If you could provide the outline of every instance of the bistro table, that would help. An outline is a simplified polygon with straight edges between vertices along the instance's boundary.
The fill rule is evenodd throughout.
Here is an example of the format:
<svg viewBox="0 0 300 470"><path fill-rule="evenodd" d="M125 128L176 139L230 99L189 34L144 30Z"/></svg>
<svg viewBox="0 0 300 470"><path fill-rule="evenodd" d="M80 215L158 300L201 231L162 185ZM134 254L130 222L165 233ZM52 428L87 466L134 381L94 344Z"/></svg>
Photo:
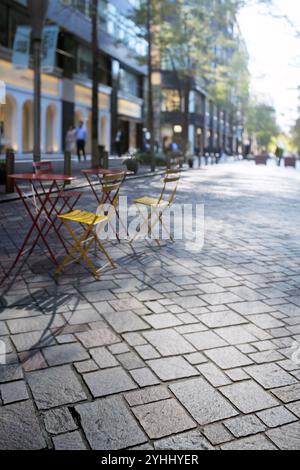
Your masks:
<svg viewBox="0 0 300 470"><path fill-rule="evenodd" d="M60 234L55 224L58 215L62 212L64 205L58 206L60 198L59 196L65 183L70 182L77 178L65 175L48 174L39 174L25 173L21 174L12 174L7 177L13 180L16 189L32 222L31 226L25 237L21 247L12 265L6 275L7 278L25 251L26 246L30 256L41 238L54 264L59 265L56 257L46 238L49 231L47 224L50 224L50 229L52 228L56 234L57 238L68 253L68 250L63 239ZM29 184L32 188L32 192L29 197L20 186L24 182ZM35 230L36 232L33 242L29 242ZM30 196L33 198L34 204L29 203Z"/></svg>
<svg viewBox="0 0 300 470"><path fill-rule="evenodd" d="M100 207L108 201L112 203L110 196L110 194L106 194L103 199L103 195L102 191L97 191L94 186L98 184L100 185L100 190L103 185L103 179L105 175L124 174L123 181L122 179L122 184L124 183L127 177L134 174L134 172L118 168L111 169L97 168L92 168L90 169L85 169L81 170L87 180ZM115 210L118 221L122 224L123 228L128 232L122 221L120 217L118 209L115 206ZM120 243L120 239L118 233L116 233L117 239ZM118 189L117 198L120 191Z"/></svg>

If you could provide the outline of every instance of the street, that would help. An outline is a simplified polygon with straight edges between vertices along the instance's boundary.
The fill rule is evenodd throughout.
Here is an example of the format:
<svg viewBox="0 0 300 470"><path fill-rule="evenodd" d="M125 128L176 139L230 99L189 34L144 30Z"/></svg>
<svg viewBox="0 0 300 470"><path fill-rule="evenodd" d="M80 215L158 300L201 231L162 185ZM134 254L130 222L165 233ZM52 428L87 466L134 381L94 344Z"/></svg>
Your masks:
<svg viewBox="0 0 300 470"><path fill-rule="evenodd" d="M79 264L66 269L56 282L53 266L40 249L23 265L18 265L17 276L1 286L0 317L0 342L6 343L6 364L0 365L0 449L134 449L177 450L222 449L300 450L300 211L300 174L292 169L258 166L242 160L183 172L176 200L177 204L205 204L205 241L202 251L189 253L184 242L166 243L160 248L145 241L137 241L134 252L126 241L106 245L117 265L116 269L108 269L99 282L95 282L88 271ZM29 225L29 220L20 201L0 204L0 277L12 261ZM158 197L161 187L161 176L126 181L121 193L131 200L144 195ZM90 188L85 188L79 207L94 212L96 207Z"/></svg>

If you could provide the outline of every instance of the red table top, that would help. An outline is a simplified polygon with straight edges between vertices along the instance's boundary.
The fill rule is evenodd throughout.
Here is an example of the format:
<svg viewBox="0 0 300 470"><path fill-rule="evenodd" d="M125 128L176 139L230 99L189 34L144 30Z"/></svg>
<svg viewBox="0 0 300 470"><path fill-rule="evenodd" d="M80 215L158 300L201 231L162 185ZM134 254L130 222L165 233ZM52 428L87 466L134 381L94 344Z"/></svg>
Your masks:
<svg viewBox="0 0 300 470"><path fill-rule="evenodd" d="M19 174L12 174L7 176L10 178L16 180L20 180L41 181L71 181L77 178L75 177L65 175L49 174L43 174L25 173L21 173Z"/></svg>

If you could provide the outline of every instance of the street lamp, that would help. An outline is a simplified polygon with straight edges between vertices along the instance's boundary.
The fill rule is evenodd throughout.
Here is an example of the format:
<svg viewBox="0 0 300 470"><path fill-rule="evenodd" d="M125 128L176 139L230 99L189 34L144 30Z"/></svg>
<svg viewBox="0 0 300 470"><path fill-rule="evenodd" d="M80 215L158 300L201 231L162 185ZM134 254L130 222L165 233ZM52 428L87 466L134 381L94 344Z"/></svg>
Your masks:
<svg viewBox="0 0 300 470"><path fill-rule="evenodd" d="M43 29L49 5L49 0L27 0L32 29L32 43L33 57L34 79L34 104L33 108L34 112L34 144L33 155L34 161L40 161L41 157L41 46Z"/></svg>

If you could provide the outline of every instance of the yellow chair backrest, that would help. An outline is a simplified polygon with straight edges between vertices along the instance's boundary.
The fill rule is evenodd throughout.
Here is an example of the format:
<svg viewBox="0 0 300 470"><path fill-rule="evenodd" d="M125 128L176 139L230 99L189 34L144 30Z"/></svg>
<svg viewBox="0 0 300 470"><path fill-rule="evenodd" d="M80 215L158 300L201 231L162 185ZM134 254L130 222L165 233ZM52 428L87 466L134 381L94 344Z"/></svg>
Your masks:
<svg viewBox="0 0 300 470"><path fill-rule="evenodd" d="M162 201L165 194L167 190L171 187L171 183L173 183L171 190L170 196L167 200L169 206L171 205L176 195L179 181L180 181L181 174L180 169L169 169L171 170L167 170L163 179L164 185L159 199L159 203Z"/></svg>

